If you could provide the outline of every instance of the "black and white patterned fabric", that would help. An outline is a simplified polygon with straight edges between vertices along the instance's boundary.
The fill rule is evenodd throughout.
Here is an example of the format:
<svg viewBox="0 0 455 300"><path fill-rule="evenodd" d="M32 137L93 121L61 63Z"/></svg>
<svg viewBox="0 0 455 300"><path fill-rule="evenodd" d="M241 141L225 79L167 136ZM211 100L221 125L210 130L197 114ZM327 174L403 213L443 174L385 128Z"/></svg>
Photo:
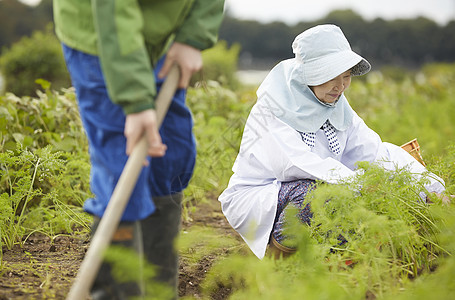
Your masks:
<svg viewBox="0 0 455 300"><path fill-rule="evenodd" d="M337 135L336 134L335 128L331 125L329 121L326 121L322 126L328 140L330 149L333 153L337 155L340 154L341 151L340 146Z"/></svg>
<svg viewBox="0 0 455 300"><path fill-rule="evenodd" d="M315 133L307 133L299 132L305 144L311 148L313 148L315 145Z"/></svg>
<svg viewBox="0 0 455 300"><path fill-rule="evenodd" d="M327 120L322 126L322 128L328 140L330 150L336 155L338 155L342 152L340 146L336 132L336 130L331 123ZM316 134L314 133L299 132L301 136L304 143L311 148L315 147L315 138Z"/></svg>

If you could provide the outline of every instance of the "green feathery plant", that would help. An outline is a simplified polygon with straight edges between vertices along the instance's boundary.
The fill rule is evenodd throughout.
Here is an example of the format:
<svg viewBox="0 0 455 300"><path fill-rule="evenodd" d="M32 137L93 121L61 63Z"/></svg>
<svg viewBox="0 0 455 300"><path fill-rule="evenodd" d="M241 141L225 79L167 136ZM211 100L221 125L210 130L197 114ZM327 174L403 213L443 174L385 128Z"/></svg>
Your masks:
<svg viewBox="0 0 455 300"><path fill-rule="evenodd" d="M65 196L60 196L59 192L64 192L59 187L64 186L69 194L76 195L80 192L73 191L80 186L76 185L71 188L71 183L67 182L73 178L66 176L66 161L62 152L52 152L50 146L36 150L32 152L18 145L17 151L0 152L0 228L2 244L10 249L16 244L22 245L24 241L23 237L35 232L40 232L52 237L62 232L72 232L75 226L87 228L89 217L83 213L80 208L73 205L69 202L64 202ZM74 201L79 204L81 199Z"/></svg>
<svg viewBox="0 0 455 300"><path fill-rule="evenodd" d="M425 178L416 179L414 175L404 169L389 172L374 164L360 163L365 173L342 185L321 184L306 198L311 204L313 216L310 226L300 224L293 216L298 212L290 210L288 218L289 228L287 235L294 237L294 243L298 249L297 253L288 258L275 261L268 257L259 262L255 257L234 256L218 263L210 272L204 286L207 295L215 291L220 284L229 285L233 291L230 299L244 299L248 297L254 299L299 299L303 296L313 299L363 299L371 297L382 297L403 291L416 277L431 273L444 262L451 260L454 247L441 242L443 236L447 240L447 223L452 224L455 216L454 205L445 205L437 197L431 197L432 203L427 203L419 194L424 190ZM348 242L342 243L343 238Z"/></svg>

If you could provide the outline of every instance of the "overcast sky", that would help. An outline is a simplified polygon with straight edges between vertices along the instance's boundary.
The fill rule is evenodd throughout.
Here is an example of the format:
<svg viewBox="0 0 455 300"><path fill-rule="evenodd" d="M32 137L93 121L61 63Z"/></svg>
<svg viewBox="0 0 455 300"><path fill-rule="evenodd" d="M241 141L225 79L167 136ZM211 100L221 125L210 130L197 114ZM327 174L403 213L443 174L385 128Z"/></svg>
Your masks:
<svg viewBox="0 0 455 300"><path fill-rule="evenodd" d="M312 21L323 17L333 10L338 9L351 9L362 15L365 19L370 20L379 17L389 20L399 18L413 18L419 16L424 16L434 20L440 24L444 25L450 20L455 20L455 0L310 0L225 0L226 4L226 9L234 16L243 19L251 19L266 22L279 20L291 25L301 21ZM22 2L35 4L41 0L21 0Z"/></svg>
<svg viewBox="0 0 455 300"><path fill-rule="evenodd" d="M240 0L226 0L226 9L235 17L243 19L252 19L267 22L278 20L292 25L300 21L312 21L323 17L333 10L338 9L351 9L355 11L366 19L369 20L379 17L389 20L399 18L413 18L419 16L424 16L434 20L441 24L445 24L450 20L455 20L455 0L346 0Z"/></svg>

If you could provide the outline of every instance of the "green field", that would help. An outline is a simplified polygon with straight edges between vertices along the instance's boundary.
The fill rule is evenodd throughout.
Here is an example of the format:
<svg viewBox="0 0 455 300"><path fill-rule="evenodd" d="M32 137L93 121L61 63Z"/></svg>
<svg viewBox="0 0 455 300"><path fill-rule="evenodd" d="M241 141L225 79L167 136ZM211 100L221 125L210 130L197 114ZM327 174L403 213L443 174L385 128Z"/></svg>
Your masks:
<svg viewBox="0 0 455 300"><path fill-rule="evenodd" d="M230 288L230 299L300 299L304 296L310 299L448 299L455 294L455 261L454 255L455 204L445 205L435 198L432 204L422 203L416 195L423 182L414 183L405 169L390 173L364 163L366 171L354 184L362 184L365 193L355 194L350 186L320 188L313 195L316 225L308 227L297 226L299 249L297 254L285 260L277 261L267 257L260 262L233 238L213 235L209 227L204 230L189 226L179 244L181 255L197 262L211 253L223 252L209 269L200 292L207 297L222 286ZM81 205L90 194L88 178L90 169L87 151L88 147L78 114L73 90L53 91L49 83L41 80L42 88L37 97L20 97L7 93L0 97L0 240L3 252L24 245L36 232L53 240L60 236L82 236L88 232L91 218L82 212ZM364 78L355 78L346 96L354 109L385 141L400 145L415 138L419 141L422 155L430 170L444 179L449 193L455 194L455 65L436 64L426 66L418 71L388 70L372 72ZM195 175L185 193L184 208L184 221L191 225L193 215L203 203L213 203L227 185L249 111L256 100L255 86L237 86L230 88L215 81L209 81L188 90L188 103L194 114L198 153ZM351 243L332 251L338 234L349 236ZM0 273L7 274L13 267L2 262ZM330 209L323 204L327 198L331 199ZM353 265L347 266L345 261L354 261Z"/></svg>

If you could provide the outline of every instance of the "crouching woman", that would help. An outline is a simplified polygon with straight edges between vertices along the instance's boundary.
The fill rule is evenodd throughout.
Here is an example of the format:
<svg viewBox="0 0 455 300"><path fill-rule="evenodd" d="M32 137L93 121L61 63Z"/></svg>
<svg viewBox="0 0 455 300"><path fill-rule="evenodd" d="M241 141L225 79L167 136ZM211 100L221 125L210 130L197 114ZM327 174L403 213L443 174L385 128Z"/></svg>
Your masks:
<svg viewBox="0 0 455 300"><path fill-rule="evenodd" d="M282 61L272 69L257 91L258 99L251 111L246 123L239 153L233 167L233 174L226 189L219 197L223 212L231 225L243 238L257 257L262 258L269 244L293 252L284 245L283 225L285 208L291 204L300 210L297 216L303 223L309 223L311 216L310 206L302 204L308 192L314 189L316 180L336 184L356 174L356 161L377 162L387 169L407 167L412 173L419 174L427 172L425 167L404 150L393 144L382 142L380 137L353 111L343 93L351 84L351 77L367 74L371 67L369 62L353 51L340 28L334 25L321 25L309 29L297 36L292 45L295 58ZM426 188L428 192L440 193L444 191L443 181L436 176L432 176Z"/></svg>

